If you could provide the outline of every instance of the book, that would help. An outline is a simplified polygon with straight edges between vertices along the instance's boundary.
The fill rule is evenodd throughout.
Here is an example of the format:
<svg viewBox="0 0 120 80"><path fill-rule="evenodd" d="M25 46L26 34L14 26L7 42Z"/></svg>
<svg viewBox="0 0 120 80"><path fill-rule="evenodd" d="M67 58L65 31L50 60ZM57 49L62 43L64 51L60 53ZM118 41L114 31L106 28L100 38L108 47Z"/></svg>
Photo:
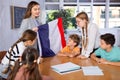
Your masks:
<svg viewBox="0 0 120 80"><path fill-rule="evenodd" d="M82 68L78 65L71 62L67 62L67 63L60 64L51 66L52 69L59 73L64 73L77 70L81 69Z"/></svg>

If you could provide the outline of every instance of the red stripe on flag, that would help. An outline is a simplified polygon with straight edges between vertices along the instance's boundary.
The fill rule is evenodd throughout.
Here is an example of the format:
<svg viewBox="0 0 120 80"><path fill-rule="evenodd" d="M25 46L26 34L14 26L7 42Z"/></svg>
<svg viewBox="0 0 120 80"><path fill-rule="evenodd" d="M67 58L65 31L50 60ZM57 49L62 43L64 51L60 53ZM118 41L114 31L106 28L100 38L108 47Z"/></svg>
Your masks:
<svg viewBox="0 0 120 80"><path fill-rule="evenodd" d="M62 22L62 18L58 18L58 25L59 31L61 35L61 39L62 47L63 49L66 45L66 41L65 40L63 27Z"/></svg>

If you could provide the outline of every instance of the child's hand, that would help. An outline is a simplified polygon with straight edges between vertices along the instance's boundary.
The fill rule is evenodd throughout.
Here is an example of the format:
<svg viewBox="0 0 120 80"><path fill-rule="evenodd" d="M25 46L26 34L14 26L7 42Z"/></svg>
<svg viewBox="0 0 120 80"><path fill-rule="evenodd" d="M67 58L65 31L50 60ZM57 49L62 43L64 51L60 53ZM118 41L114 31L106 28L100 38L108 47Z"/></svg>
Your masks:
<svg viewBox="0 0 120 80"><path fill-rule="evenodd" d="M97 63L107 64L108 62L108 61L102 58L95 61L99 62Z"/></svg>
<svg viewBox="0 0 120 80"><path fill-rule="evenodd" d="M43 62L43 58L39 57L37 60L38 65L39 64Z"/></svg>
<svg viewBox="0 0 120 80"><path fill-rule="evenodd" d="M83 59L87 59L87 57L83 55L79 55L77 58Z"/></svg>
<svg viewBox="0 0 120 80"><path fill-rule="evenodd" d="M70 54L70 55L67 56L70 57L72 57L70 58L74 57L74 56Z"/></svg>
<svg viewBox="0 0 120 80"><path fill-rule="evenodd" d="M21 56L18 58L20 63L22 60Z"/></svg>
<svg viewBox="0 0 120 80"><path fill-rule="evenodd" d="M109 61L106 60L102 58L101 60L100 58L100 63L104 64L108 64Z"/></svg>
<svg viewBox="0 0 120 80"><path fill-rule="evenodd" d="M60 53L61 54L56 54L59 56L68 56L66 54Z"/></svg>

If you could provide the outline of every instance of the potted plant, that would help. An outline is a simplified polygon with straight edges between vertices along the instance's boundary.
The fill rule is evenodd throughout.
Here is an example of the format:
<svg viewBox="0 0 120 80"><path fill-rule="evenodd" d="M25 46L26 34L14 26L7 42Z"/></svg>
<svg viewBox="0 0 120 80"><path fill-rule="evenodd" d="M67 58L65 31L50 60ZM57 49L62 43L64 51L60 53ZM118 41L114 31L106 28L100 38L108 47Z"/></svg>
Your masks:
<svg viewBox="0 0 120 80"><path fill-rule="evenodd" d="M51 21L60 17L62 17L63 21L63 26L66 33L66 30L69 26L71 22L71 14L69 9L63 10L65 9L60 9L62 10L55 11L50 14L46 15L48 16L47 19L48 17L47 22Z"/></svg>

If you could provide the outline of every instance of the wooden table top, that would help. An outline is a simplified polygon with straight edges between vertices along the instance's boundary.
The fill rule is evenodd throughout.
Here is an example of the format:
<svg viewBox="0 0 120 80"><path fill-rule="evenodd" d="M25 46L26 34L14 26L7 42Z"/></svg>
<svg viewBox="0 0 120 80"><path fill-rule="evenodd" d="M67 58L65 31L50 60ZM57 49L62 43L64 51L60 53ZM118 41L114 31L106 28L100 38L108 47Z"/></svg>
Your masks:
<svg viewBox="0 0 120 80"><path fill-rule="evenodd" d="M120 80L120 67L116 66L108 65L104 64L100 64L90 59L80 60L82 59L75 58L63 57L57 56L53 56L55 57L44 58L42 63L40 65L40 71L42 75L47 75L53 77L54 80ZM54 71L53 70L51 67L51 66L64 63L66 62L70 62L74 63L83 67L84 66L99 66L100 69L102 69L104 75L95 76L95 75L90 76L86 76L83 74L83 70L82 69L78 71L65 74L61 75L58 73Z"/></svg>

